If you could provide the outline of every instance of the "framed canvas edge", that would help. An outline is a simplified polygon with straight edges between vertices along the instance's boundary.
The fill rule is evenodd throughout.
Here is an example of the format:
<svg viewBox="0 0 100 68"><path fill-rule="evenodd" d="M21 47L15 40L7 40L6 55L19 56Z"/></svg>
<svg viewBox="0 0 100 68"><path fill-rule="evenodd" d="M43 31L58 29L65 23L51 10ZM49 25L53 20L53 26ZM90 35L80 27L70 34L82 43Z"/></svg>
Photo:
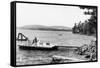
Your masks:
<svg viewBox="0 0 100 68"><path fill-rule="evenodd" d="M11 19L11 21L10 19L11 23L10 26L11 24L10 31L11 29L10 34L11 35L10 38L11 36L10 40L11 44L10 42L11 46L10 49L11 47L10 51L11 55L10 53L10 62L11 60L10 65L15 67L16 65L16 2L11 2L10 5L10 10L11 14L10 12L11 16L10 15Z"/></svg>
<svg viewBox="0 0 100 68"><path fill-rule="evenodd" d="M10 22L11 20L10 27L11 25L10 30L11 30L10 33L10 38L11 36L10 41L10 65L14 67L28 66L34 66L47 65L51 65L62 64L66 64L79 63L85 63L89 62L87 63L92 62L98 62L98 10L98 6L90 5L82 5L70 4L66 4L54 3L50 3L40 2L36 2L22 1L13 1L11 2L10 3ZM16 3L20 3L33 4L38 4L51 5L65 6L80 6L89 7L96 8L97 12L96 11L97 15L97 31L96 32L97 36L96 34L97 41L96 42L97 46L96 49L97 47L96 51L97 49L96 56L97 59L94 61L88 61L76 62L72 62L62 63L48 64L38 64L32 65L34 64L26 65L16 65Z"/></svg>

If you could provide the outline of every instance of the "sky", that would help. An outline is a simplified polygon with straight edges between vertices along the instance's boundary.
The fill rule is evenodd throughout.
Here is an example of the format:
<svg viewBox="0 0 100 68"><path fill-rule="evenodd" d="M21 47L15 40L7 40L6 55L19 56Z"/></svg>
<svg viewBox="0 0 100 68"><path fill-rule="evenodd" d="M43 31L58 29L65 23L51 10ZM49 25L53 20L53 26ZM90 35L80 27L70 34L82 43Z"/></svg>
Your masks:
<svg viewBox="0 0 100 68"><path fill-rule="evenodd" d="M53 26L60 26L73 27L74 25L74 23L83 22L91 17L89 16L91 15L84 15L84 13L82 12L87 11L85 8L85 10L78 8L80 7L74 6L66 6L50 5L34 4L18 3L17 4L17 13L16 11L17 15L17 20L16 18L17 23L17 27L20 27L28 25L38 25Z"/></svg>

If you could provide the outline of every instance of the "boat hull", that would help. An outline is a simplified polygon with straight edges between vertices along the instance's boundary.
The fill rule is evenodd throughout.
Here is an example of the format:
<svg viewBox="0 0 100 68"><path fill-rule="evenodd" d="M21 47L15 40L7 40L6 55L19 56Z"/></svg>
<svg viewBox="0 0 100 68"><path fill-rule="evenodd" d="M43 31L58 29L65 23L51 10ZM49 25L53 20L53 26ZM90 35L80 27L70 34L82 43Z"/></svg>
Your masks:
<svg viewBox="0 0 100 68"><path fill-rule="evenodd" d="M35 47L31 46L33 47L29 46L20 46L19 44L19 48L25 50L57 50L58 48L56 46L48 48L46 47Z"/></svg>

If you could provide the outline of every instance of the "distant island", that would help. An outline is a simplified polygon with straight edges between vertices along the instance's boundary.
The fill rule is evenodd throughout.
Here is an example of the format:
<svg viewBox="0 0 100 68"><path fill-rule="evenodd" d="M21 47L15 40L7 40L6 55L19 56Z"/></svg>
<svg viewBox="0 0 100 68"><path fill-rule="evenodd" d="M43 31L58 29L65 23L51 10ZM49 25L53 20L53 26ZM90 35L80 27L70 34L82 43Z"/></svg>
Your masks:
<svg viewBox="0 0 100 68"><path fill-rule="evenodd" d="M55 31L72 31L72 28L67 27L63 26L49 26L37 25L26 25L28 26L18 27L18 29L23 29L36 30L42 30Z"/></svg>

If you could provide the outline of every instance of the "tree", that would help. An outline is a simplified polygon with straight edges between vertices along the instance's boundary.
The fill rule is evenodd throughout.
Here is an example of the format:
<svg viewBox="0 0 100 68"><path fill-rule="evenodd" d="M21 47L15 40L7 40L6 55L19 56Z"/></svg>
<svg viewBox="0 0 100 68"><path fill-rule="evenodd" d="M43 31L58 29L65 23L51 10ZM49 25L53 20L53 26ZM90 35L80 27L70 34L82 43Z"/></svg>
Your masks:
<svg viewBox="0 0 100 68"><path fill-rule="evenodd" d="M97 29L97 7L85 6L81 6L80 9L87 9L89 11L86 12L85 10L84 14L87 15L91 15L91 18L89 19L88 20L87 24L86 27L87 25L86 29L87 27L86 34L90 35L91 34L95 34ZM93 11L90 11L91 10Z"/></svg>
<svg viewBox="0 0 100 68"><path fill-rule="evenodd" d="M89 11L85 11L84 14L87 15L91 15L90 19L89 19L84 22L83 23L79 22L78 27L77 27L79 31L79 33L84 34L90 35L95 34L96 34L97 28L97 7L85 6L81 6L78 8L83 9L87 9ZM75 24L74 29L76 25L77 24ZM91 11L90 12L90 10L91 10Z"/></svg>

